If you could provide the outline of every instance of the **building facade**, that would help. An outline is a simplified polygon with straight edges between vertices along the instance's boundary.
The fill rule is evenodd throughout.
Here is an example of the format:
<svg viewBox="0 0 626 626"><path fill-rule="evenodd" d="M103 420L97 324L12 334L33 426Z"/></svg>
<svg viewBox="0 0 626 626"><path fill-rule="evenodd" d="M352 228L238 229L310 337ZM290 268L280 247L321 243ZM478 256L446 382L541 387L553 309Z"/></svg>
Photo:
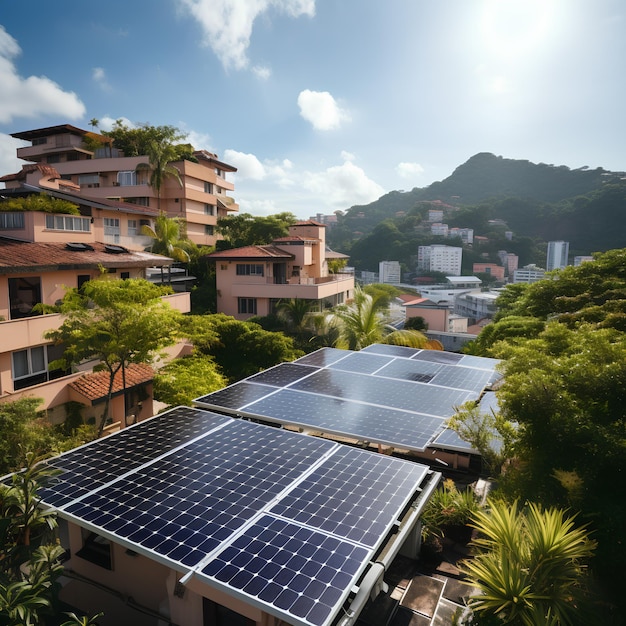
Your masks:
<svg viewBox="0 0 626 626"><path fill-rule="evenodd" d="M396 284L396 285L401 283L401 269L399 261L381 261L379 264L379 283Z"/></svg>
<svg viewBox="0 0 626 626"><path fill-rule="evenodd" d="M442 272L452 276L458 276L461 274L462 258L462 248L443 245L431 245L429 246L419 246L418 251L418 268L427 271L433 271Z"/></svg>
<svg viewBox="0 0 626 626"><path fill-rule="evenodd" d="M535 265L531 264L518 269L514 271L513 278L513 283L533 283L543 279L545 275L546 270Z"/></svg>
<svg viewBox="0 0 626 626"><path fill-rule="evenodd" d="M325 238L325 225L309 220L289 226L289 236L277 239L270 245L251 246L215 252L205 257L216 265L217 311L244 320L254 316L265 316L274 312L280 300L301 299L310 301L314 311L346 302L354 293L354 276L350 274L331 274L328 268ZM337 253L333 253L333 258L337 258Z"/></svg>
<svg viewBox="0 0 626 626"><path fill-rule="evenodd" d="M149 184L150 172L142 167L148 164L148 156L126 157L113 146L107 137L66 124L14 133L10 136L32 143L17 150L18 157L29 162L53 167L65 183L77 186L82 195L97 199L118 201L165 212L170 216L185 219L187 238L200 245L214 245L217 239L215 230L218 219L239 210L233 198L234 184L226 179L227 173L235 172L236 168L218 159L217 155L200 149L193 153L194 161L182 160L171 163L179 170L182 187L174 177L166 177L159 196ZM5 182L22 177L29 183L32 166L25 166L22 172L2 178ZM103 146L94 149L94 144Z"/></svg>
<svg viewBox="0 0 626 626"><path fill-rule="evenodd" d="M546 270L550 271L563 268L568 265L569 246L569 242L561 241L550 241L548 243L546 263Z"/></svg>

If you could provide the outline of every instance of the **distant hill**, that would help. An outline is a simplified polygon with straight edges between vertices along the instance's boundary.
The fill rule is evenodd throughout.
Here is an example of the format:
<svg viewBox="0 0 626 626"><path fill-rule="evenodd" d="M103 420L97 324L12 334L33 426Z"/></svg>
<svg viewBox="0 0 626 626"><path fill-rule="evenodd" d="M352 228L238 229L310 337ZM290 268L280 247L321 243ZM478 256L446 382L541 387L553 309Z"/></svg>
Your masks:
<svg viewBox="0 0 626 626"><path fill-rule="evenodd" d="M423 188L415 188L409 192L391 191L370 204L351 207L347 212L348 216L359 213L383 215L390 217L400 211L408 212L420 201L439 201L457 206L472 205L491 199L513 197L551 203L586 194L598 189L615 174L600 168L592 170L583 167L573 170L567 167L533 163L526 160L509 159L489 153L478 153L457 168L449 177Z"/></svg>
<svg viewBox="0 0 626 626"><path fill-rule="evenodd" d="M592 170L585 167L573 170L567 167L505 158L488 153L478 153L460 166L447 178L423 188L389 192L370 204L350 207L340 218L338 225L328 233L329 243L334 249L351 254L351 260L358 268L375 270L376 259L399 259L408 266L417 244L431 243L423 227L429 206L444 208L444 221L451 226L474 228L474 234L488 236L494 243L505 244L504 229L512 230L518 245L521 262L541 262L543 254L542 243L554 239L570 240L570 253L585 254L626 246L626 174L597 168ZM494 232L494 220L504 225L499 234ZM505 246L515 251L514 242Z"/></svg>

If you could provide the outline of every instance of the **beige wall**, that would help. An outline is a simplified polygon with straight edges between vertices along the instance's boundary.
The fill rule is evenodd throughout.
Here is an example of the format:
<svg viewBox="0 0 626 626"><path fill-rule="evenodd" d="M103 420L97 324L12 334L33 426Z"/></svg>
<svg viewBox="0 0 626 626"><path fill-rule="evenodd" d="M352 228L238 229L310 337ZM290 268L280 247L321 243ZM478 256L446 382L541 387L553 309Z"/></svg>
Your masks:
<svg viewBox="0 0 626 626"><path fill-rule="evenodd" d="M434 331L443 331L448 332L448 323L449 311L447 308L437 309L415 306L406 306L406 318L422 317L428 325L428 329Z"/></svg>

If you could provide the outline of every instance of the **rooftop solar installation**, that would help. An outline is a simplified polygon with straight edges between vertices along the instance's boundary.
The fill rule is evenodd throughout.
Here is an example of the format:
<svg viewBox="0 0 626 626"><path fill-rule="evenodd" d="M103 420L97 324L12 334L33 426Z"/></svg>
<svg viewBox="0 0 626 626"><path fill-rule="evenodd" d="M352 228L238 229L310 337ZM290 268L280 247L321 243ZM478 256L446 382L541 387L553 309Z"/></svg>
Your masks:
<svg viewBox="0 0 626 626"><path fill-rule="evenodd" d="M60 516L125 547L200 580L235 597L251 603L288 623L304 626L326 626L332 622L377 551L388 538L410 504L435 476L426 466L308 436L198 409L179 407L46 462L61 471L41 493L43 504L53 506ZM119 451L118 462L101 464L113 450ZM168 433L156 447L154 437L161 431ZM89 484L85 479L91 473L99 478Z"/></svg>
<svg viewBox="0 0 626 626"><path fill-rule="evenodd" d="M499 376L495 369L498 360L430 350L425 350L376 343L358 352L325 347L292 363L283 363L224 389L196 399L194 404L213 410L279 424L304 428L323 433L348 437L354 440L387 445L408 450L423 451L444 431L444 422L465 402L477 399Z"/></svg>

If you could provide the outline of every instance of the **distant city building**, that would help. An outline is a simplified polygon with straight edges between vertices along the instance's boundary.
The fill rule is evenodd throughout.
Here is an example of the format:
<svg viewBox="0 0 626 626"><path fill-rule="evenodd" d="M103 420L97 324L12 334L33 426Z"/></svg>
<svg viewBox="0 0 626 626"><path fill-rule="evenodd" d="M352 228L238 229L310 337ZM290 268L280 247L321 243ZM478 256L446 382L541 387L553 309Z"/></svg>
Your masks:
<svg viewBox="0 0 626 626"><path fill-rule="evenodd" d="M574 259L574 266L579 266L584 262L593 261L593 256L575 256Z"/></svg>
<svg viewBox="0 0 626 626"><path fill-rule="evenodd" d="M378 277L378 273L369 271L360 271L360 280L362 284L373 284L379 282Z"/></svg>
<svg viewBox="0 0 626 626"><path fill-rule="evenodd" d="M428 212L428 221L431 222L441 222L443 219L443 215L444 213L442 209L429 209Z"/></svg>
<svg viewBox="0 0 626 626"><path fill-rule="evenodd" d="M512 240L513 236L513 232L511 231L505 231L505 238L510 241Z"/></svg>
<svg viewBox="0 0 626 626"><path fill-rule="evenodd" d="M397 261L381 261L379 264L379 283L396 284L400 284L401 280L401 272L400 263Z"/></svg>
<svg viewBox="0 0 626 626"><path fill-rule="evenodd" d="M472 245L474 238L474 233L473 229L469 228L458 228L454 227L449 229L448 233L448 237L460 237L463 243L467 245Z"/></svg>
<svg viewBox="0 0 626 626"><path fill-rule="evenodd" d="M545 276L545 270L535 265L530 264L514 271L513 280L514 283L533 283L543 279Z"/></svg>
<svg viewBox="0 0 626 626"><path fill-rule="evenodd" d="M505 274L512 277L514 273L518 268L519 264L519 258L517 254L510 253L505 250L501 250L497 253L500 260L505 269Z"/></svg>
<svg viewBox="0 0 626 626"><path fill-rule="evenodd" d="M546 266L546 270L550 271L566 267L568 263L569 246L569 242L561 241L550 241L548 244Z"/></svg>
<svg viewBox="0 0 626 626"><path fill-rule="evenodd" d="M490 319L496 314L497 308L495 303L500 293L496 291L483 292L479 291L462 293L455 297L453 310L456 315L463 317L468 318L470 324L476 324L479 320L487 318Z"/></svg>
<svg viewBox="0 0 626 626"><path fill-rule="evenodd" d="M474 263L473 266L473 270L472 270L474 274L481 273L487 274L494 277L496 280L503 281L505 273L505 268L494 263Z"/></svg>
<svg viewBox="0 0 626 626"><path fill-rule="evenodd" d="M338 216L335 214L326 215L319 213L314 216L310 217L310 220L320 223L332 228L332 227L337 225L338 220Z"/></svg>
<svg viewBox="0 0 626 626"><path fill-rule="evenodd" d="M447 237L448 235L449 229L447 224L438 222L436 222L431 224L431 234L433 235Z"/></svg>
<svg viewBox="0 0 626 626"><path fill-rule="evenodd" d="M431 245L429 246L419 246L418 251L418 268L427 271L436 271L445 273L452 276L458 276L461 274L462 256L462 248L443 245Z"/></svg>

